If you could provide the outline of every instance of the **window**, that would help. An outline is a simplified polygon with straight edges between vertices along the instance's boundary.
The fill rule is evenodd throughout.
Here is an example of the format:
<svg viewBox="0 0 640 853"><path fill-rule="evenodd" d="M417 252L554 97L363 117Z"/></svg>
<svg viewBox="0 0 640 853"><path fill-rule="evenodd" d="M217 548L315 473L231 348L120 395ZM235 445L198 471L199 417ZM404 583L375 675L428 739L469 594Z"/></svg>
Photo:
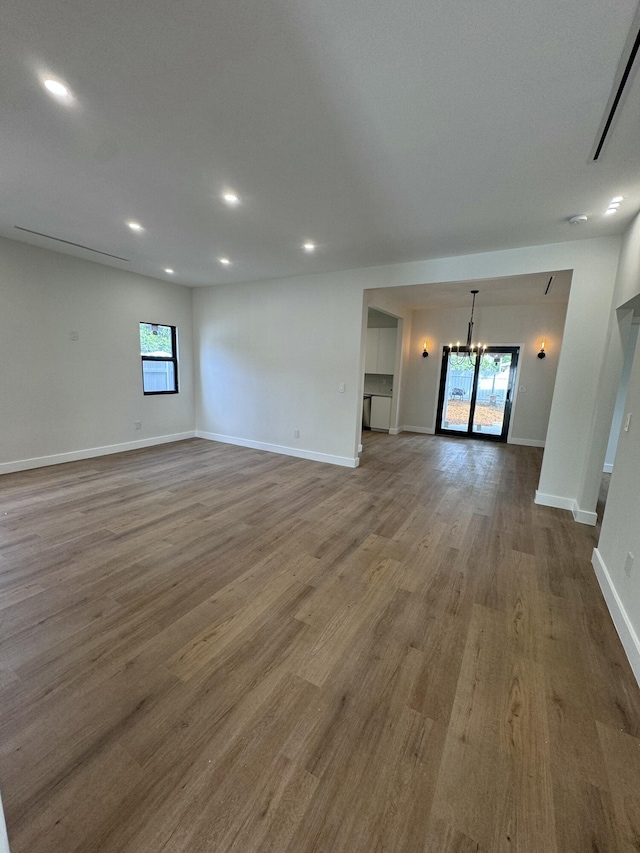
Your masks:
<svg viewBox="0 0 640 853"><path fill-rule="evenodd" d="M143 388L144 394L169 394L178 393L178 376L176 327L149 323L140 322L140 344L142 364Z"/></svg>

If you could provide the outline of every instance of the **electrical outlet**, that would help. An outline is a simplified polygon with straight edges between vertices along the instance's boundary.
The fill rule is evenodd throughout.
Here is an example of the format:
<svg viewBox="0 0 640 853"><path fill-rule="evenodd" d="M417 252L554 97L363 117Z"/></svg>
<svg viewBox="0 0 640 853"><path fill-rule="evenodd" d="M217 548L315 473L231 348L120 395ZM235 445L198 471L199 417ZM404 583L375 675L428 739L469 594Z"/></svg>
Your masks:
<svg viewBox="0 0 640 853"><path fill-rule="evenodd" d="M295 429L294 432L294 438L299 438L300 434L300 433L299 429Z"/></svg>
<svg viewBox="0 0 640 853"><path fill-rule="evenodd" d="M140 421L136 421L135 420L134 425L135 430L140 430L142 427L142 422Z"/></svg>
<svg viewBox="0 0 640 853"><path fill-rule="evenodd" d="M340 383L339 387L339 391L340 393L344 393L345 391L345 383Z"/></svg>
<svg viewBox="0 0 640 853"><path fill-rule="evenodd" d="M624 568L625 573L628 577L631 573L634 561L634 555L630 552L628 553L625 561Z"/></svg>
<svg viewBox="0 0 640 853"><path fill-rule="evenodd" d="M79 335L77 331L70 331L69 336L71 341L78 341L79 337Z"/></svg>

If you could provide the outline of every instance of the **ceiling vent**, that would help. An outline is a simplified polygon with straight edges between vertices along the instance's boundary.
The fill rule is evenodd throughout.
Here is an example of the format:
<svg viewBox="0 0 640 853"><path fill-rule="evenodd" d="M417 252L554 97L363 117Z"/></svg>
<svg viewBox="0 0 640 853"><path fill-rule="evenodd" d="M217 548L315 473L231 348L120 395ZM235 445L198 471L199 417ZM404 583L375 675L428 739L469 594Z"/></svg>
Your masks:
<svg viewBox="0 0 640 853"><path fill-rule="evenodd" d="M23 232L42 237L61 243L82 249L87 251L105 256L125 262L130 263L130 260L105 252L73 242L22 227L17 225L13 227Z"/></svg>
<svg viewBox="0 0 640 853"><path fill-rule="evenodd" d="M598 132L591 159L596 162L601 155L608 136L611 130L618 112L630 88L637 69L637 60L640 47L640 6L637 12L617 70L611 94Z"/></svg>

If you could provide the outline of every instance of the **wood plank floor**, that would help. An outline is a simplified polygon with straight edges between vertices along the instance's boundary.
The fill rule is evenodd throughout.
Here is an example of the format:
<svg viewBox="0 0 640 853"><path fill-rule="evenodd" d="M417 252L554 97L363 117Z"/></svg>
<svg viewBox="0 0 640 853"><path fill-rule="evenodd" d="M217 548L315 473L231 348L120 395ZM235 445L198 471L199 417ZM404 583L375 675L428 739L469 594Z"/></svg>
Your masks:
<svg viewBox="0 0 640 853"><path fill-rule="evenodd" d="M0 479L0 781L13 853L320 853L466 853L472 851L571 853L640 850L640 695L589 565L597 531L574 523L569 513L532 504L542 453L537 449L429 436L367 434L361 467L355 471L198 440L5 476Z"/></svg>

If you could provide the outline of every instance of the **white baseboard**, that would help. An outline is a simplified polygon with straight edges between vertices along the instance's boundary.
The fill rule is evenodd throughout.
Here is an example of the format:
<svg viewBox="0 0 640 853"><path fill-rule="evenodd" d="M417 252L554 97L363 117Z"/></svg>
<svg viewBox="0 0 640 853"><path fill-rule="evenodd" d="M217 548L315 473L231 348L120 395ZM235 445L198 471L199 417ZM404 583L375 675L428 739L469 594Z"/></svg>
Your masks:
<svg viewBox="0 0 640 853"><path fill-rule="evenodd" d="M206 431L196 430L196 437L219 442L300 458L353 468L358 467L360 461L358 457L353 458L333 455L286 446L283 446L225 435L211 433Z"/></svg>
<svg viewBox="0 0 640 853"><path fill-rule="evenodd" d="M610 574L597 548L593 549L592 564L610 614L637 682L640 684L640 642L633 626L612 581Z"/></svg>
<svg viewBox="0 0 640 853"><path fill-rule="evenodd" d="M0 463L0 474L3 474L43 467L123 452L136 449L184 440L196 437L195 430L181 433L154 437L111 445L91 448L40 457L36 457L12 462Z"/></svg>
<svg viewBox="0 0 640 853"><path fill-rule="evenodd" d="M540 440L528 439L524 438L508 437L508 443L523 446L527 446L538 447L545 448L545 440Z"/></svg>
<svg viewBox="0 0 640 853"><path fill-rule="evenodd" d="M580 523L592 526L595 526L597 522L597 512L581 510L576 501L572 511L574 519L575 520Z"/></svg>
<svg viewBox="0 0 640 853"><path fill-rule="evenodd" d="M576 502L574 499L562 496L558 496L542 493L536 489L535 500L536 504L573 511Z"/></svg>
<svg viewBox="0 0 640 853"><path fill-rule="evenodd" d="M389 430L389 434L392 435L396 435L400 434L403 430L402 426L397 428L390 428Z"/></svg>
<svg viewBox="0 0 640 853"><path fill-rule="evenodd" d="M412 432L423 434L427 434L431 435L435 434L435 428L433 427L414 426L410 425L405 425L401 427L401 431Z"/></svg>
<svg viewBox="0 0 640 853"><path fill-rule="evenodd" d="M613 463L605 463L603 467L603 473L612 473L613 469Z"/></svg>
<svg viewBox="0 0 640 853"><path fill-rule="evenodd" d="M597 513L580 509L575 499L562 496L558 496L542 493L536 490L534 502L537 504L571 511L575 520L580 523L594 526L597 521Z"/></svg>

